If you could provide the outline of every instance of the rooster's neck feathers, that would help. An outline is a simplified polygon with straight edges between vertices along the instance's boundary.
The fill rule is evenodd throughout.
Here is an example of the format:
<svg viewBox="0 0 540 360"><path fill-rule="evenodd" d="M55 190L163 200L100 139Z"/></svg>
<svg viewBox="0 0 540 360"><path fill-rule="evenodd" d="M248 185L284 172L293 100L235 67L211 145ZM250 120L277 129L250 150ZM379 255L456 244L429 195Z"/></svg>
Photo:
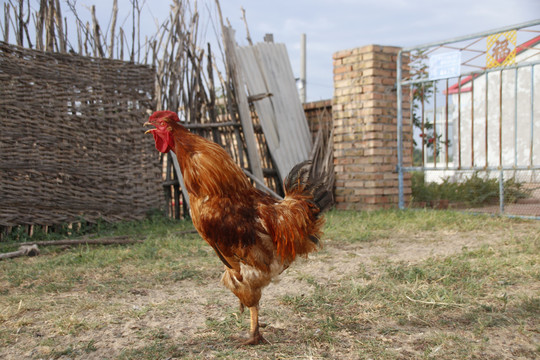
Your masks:
<svg viewBox="0 0 540 360"><path fill-rule="evenodd" d="M186 128L179 124L172 124L172 133L175 145L173 150L177 155L188 191L193 195L202 197L207 196L228 196L233 197L242 192L253 188L247 177L222 147L200 136L189 132Z"/></svg>

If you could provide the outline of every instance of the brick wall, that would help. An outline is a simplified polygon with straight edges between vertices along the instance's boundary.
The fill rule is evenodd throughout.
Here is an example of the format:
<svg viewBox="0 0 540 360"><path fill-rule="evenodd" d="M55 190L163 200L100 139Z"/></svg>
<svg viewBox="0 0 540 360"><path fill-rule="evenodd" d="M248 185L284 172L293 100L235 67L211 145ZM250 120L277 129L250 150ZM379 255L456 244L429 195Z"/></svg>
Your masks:
<svg viewBox="0 0 540 360"><path fill-rule="evenodd" d="M397 147L397 98L395 88L397 54L401 48L385 46L370 45L354 49L341 51L334 54L334 97L332 103L332 111L334 131L334 160L336 175L336 208L345 209L366 210L397 207L398 201ZM411 125L404 125L404 166L412 164L411 147ZM410 177L406 176L404 184L406 203L410 194ZM403 112L403 119L409 119L409 105L405 102ZM404 93L403 99L408 99L409 95Z"/></svg>

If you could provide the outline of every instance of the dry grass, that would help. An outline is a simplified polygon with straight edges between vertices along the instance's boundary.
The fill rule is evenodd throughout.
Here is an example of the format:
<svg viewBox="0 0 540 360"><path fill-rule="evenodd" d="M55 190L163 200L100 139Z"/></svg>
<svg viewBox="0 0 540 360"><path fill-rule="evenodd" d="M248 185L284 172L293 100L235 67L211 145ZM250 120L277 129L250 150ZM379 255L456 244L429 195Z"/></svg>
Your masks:
<svg viewBox="0 0 540 360"><path fill-rule="evenodd" d="M148 234L147 242L130 246L90 247L81 246L68 249L48 249L45 254L35 258L22 258L0 262L0 358L88 359L245 358L272 359L530 359L540 356L540 222L534 222L429 211L409 212L388 211L370 213L332 212L328 214L325 247L318 253L293 265L282 277L281 282L269 286L263 295L262 312L263 332L272 345L237 348L235 337L245 333L249 327L247 314L238 314L237 299L219 284L222 265L212 251L194 234L180 233L192 225L187 222L172 222L156 219L143 223L127 223L111 232L115 234Z"/></svg>

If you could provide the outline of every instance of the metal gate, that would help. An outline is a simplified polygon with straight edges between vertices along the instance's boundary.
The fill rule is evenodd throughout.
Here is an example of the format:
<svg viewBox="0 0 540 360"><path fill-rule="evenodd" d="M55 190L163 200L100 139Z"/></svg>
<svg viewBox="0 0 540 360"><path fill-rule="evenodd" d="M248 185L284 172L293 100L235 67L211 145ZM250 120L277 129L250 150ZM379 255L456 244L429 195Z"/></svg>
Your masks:
<svg viewBox="0 0 540 360"><path fill-rule="evenodd" d="M426 206L421 200L426 195L418 193L418 181L422 181L425 189L440 189L433 200L443 207L450 201L450 206L480 212L487 212L535 218L540 219L540 67L540 19L525 23L443 41L402 49L397 58L398 147L399 207ZM408 185L416 178L414 191L409 198ZM426 184L441 184L438 188Z"/></svg>

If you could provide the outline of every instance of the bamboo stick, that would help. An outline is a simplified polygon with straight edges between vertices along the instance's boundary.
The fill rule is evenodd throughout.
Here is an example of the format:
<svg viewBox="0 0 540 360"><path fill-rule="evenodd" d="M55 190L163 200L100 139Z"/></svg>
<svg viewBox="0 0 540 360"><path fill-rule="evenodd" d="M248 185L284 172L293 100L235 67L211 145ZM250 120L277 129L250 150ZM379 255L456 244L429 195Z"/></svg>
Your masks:
<svg viewBox="0 0 540 360"><path fill-rule="evenodd" d="M18 24L18 25L16 33L16 37L17 45L22 46L23 44L23 8L24 0L19 0L19 10L17 18Z"/></svg>
<svg viewBox="0 0 540 360"><path fill-rule="evenodd" d="M80 24L77 23L77 37L78 49L78 53L82 55L83 53L82 35L82 32Z"/></svg>
<svg viewBox="0 0 540 360"><path fill-rule="evenodd" d="M9 3L5 3L4 6L4 25L3 32L4 40L5 42L9 42L9 34L10 26L9 28L10 18L10 5Z"/></svg>
<svg viewBox="0 0 540 360"><path fill-rule="evenodd" d="M122 27L121 26L119 30L120 44L120 52L119 59L122 60L123 60L124 56L123 50L124 48L124 31Z"/></svg>
<svg viewBox="0 0 540 360"><path fill-rule="evenodd" d="M97 57L104 57L104 52L101 44L100 33L100 28L95 12L95 5L92 5L91 8L93 34L94 46L94 56Z"/></svg>
<svg viewBox="0 0 540 360"><path fill-rule="evenodd" d="M113 0L112 16L111 27L110 43L108 51L109 55L109 59L114 57L114 51L115 35L115 31L118 11L117 0Z"/></svg>
<svg viewBox="0 0 540 360"><path fill-rule="evenodd" d="M54 18L56 23L58 35L59 49L60 53L65 53L66 51L66 41L64 35L64 31L62 21L62 17L61 8L59 2L59 0L56 0L54 8Z"/></svg>
<svg viewBox="0 0 540 360"><path fill-rule="evenodd" d="M54 40L55 36L54 25L54 0L48 0L48 5L46 11L46 39L45 50L48 51L54 51Z"/></svg>
<svg viewBox="0 0 540 360"><path fill-rule="evenodd" d="M253 43L250 34L248 24L247 22L245 9L242 7L241 6L242 17L246 30L246 38L249 44L249 45L253 46Z"/></svg>
<svg viewBox="0 0 540 360"><path fill-rule="evenodd" d="M87 22L85 28L85 33L84 31L85 36L84 45L84 53L87 57L89 55L89 51L88 47L90 30L90 26L89 22Z"/></svg>

